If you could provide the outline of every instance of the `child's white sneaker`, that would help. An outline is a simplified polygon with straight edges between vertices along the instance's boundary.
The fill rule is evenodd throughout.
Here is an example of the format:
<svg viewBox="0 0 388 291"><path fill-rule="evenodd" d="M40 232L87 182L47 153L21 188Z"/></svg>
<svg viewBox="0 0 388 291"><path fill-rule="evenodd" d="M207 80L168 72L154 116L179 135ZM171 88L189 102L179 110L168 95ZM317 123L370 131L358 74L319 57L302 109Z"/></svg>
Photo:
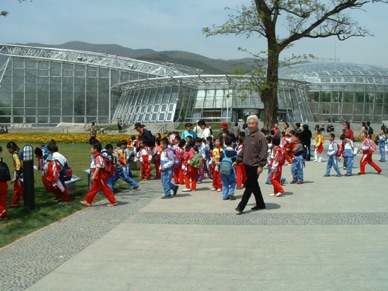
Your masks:
<svg viewBox="0 0 388 291"><path fill-rule="evenodd" d="M181 191L186 192L190 192L192 190L190 189L185 188Z"/></svg>
<svg viewBox="0 0 388 291"><path fill-rule="evenodd" d="M217 192L221 192L223 190L221 189L217 189Z"/></svg>
<svg viewBox="0 0 388 291"><path fill-rule="evenodd" d="M216 188L212 188L211 191L216 191L217 189Z"/></svg>

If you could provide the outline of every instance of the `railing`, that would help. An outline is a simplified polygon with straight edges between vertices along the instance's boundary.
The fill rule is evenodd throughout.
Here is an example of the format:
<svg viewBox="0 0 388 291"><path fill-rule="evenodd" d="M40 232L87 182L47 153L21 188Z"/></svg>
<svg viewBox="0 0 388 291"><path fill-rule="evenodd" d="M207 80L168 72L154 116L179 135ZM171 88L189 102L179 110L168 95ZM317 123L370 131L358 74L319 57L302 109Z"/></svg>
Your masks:
<svg viewBox="0 0 388 291"><path fill-rule="evenodd" d="M159 130L158 132L163 134L164 133L167 131L167 124L164 124Z"/></svg>
<svg viewBox="0 0 388 291"><path fill-rule="evenodd" d="M179 120L177 120L173 123L174 129L177 129L180 125L182 122Z"/></svg>
<svg viewBox="0 0 388 291"><path fill-rule="evenodd" d="M63 128L59 130L57 131L59 132L63 132L64 134L66 130L66 133L69 133L70 126L68 126Z"/></svg>

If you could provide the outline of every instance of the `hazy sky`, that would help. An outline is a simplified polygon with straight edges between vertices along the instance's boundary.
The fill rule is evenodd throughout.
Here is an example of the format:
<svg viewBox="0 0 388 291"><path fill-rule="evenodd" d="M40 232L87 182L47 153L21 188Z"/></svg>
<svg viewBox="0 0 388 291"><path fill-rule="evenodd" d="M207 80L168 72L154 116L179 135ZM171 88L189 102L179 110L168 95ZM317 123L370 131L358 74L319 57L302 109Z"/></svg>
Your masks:
<svg viewBox="0 0 388 291"><path fill-rule="evenodd" d="M242 3L249 4L251 0L92 0L36 0L20 3L16 0L6 0L0 2L0 10L6 10L10 12L9 16L0 18L1 28L1 34L0 43L25 43L32 42L48 44L60 44L70 41L81 41L99 44L115 44L134 49L148 48L159 51L164 50L183 50L213 58L230 59L249 57L249 55L237 50L240 46L253 52L257 52L265 49L266 40L255 36L250 38L231 36L215 36L207 38L202 34L202 28L214 24L221 24L225 22L228 12L223 9L229 7L234 8ZM350 11L350 15L373 33L375 37L355 38L342 42L334 38L319 40L302 40L285 52L282 56L293 54L311 54L322 59L337 58L344 62L377 65L388 67L388 5L374 4L365 7L366 11Z"/></svg>

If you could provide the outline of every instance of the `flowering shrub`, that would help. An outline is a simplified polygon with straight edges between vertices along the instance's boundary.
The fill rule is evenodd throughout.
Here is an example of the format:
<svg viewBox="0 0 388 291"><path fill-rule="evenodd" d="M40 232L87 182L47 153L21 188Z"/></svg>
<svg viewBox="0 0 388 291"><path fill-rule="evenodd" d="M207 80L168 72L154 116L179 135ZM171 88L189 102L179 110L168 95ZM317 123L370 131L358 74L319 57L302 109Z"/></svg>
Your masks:
<svg viewBox="0 0 388 291"><path fill-rule="evenodd" d="M52 139L60 143L88 143L90 137L87 133L85 134L58 133L41 132L22 132L18 133L14 133L0 134L0 142L7 143L5 142L13 141L23 143L32 143L37 144L42 143L46 144ZM126 134L117 134L113 135L105 134L98 134L97 139L102 143L115 143L122 140L129 140L130 136Z"/></svg>

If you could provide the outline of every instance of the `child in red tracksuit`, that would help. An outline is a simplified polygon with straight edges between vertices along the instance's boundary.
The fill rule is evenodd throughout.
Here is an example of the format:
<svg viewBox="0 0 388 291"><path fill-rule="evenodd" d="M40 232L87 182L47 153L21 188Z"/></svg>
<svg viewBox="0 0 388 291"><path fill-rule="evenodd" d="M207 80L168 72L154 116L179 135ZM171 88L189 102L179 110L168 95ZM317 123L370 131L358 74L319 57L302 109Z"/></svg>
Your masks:
<svg viewBox="0 0 388 291"><path fill-rule="evenodd" d="M361 133L362 144L359 148L359 150L362 150L362 156L360 160L360 170L359 175L363 175L366 174L365 169L366 165L368 164L372 166L377 172L379 174L381 173L382 169L379 165L372 161L372 156L373 152L370 148L370 140L368 137L368 133L364 132Z"/></svg>
<svg viewBox="0 0 388 291"><path fill-rule="evenodd" d="M13 199L10 205L10 207L18 207L20 198L21 197L22 197L24 201L24 194L23 173L23 166L22 162L19 157L19 147L13 142L8 142L7 145L8 152L12 155L13 161L13 165L15 172L14 178L11 182L11 184L14 184L14 194Z"/></svg>
<svg viewBox="0 0 388 291"><path fill-rule="evenodd" d="M284 191L283 187L281 185L282 165L284 161L285 157L283 156L282 149L280 146L280 139L277 135L272 138L272 143L273 147L270 159L270 162L269 167L271 167L271 171L270 178L272 184L274 188L274 193L269 195L278 197L282 195L283 195Z"/></svg>
<svg viewBox="0 0 388 291"><path fill-rule="evenodd" d="M246 175L245 168L243 163L239 163L237 164L236 165L236 177L237 181L236 183L237 189L242 189L246 181ZM243 139L245 135L245 133L244 132L240 133L237 148L236 146L237 155L240 153L243 147Z"/></svg>
<svg viewBox="0 0 388 291"><path fill-rule="evenodd" d="M92 159L90 168L92 172L91 179L92 184L89 192L85 198L86 199L80 202L85 205L90 207L96 194L101 190L106 197L110 203L107 204L107 206L114 206L118 204L116 198L113 193L108 186L108 177L104 170L105 164L104 166L104 161L101 155L102 145L98 142L94 142L91 146L90 150L92 154Z"/></svg>
<svg viewBox="0 0 388 291"><path fill-rule="evenodd" d="M285 143L283 143L284 150L285 156L285 160L290 164L292 164L292 160L294 156L293 152L294 152L295 143L292 134L293 133L295 133L294 131L290 131L293 132L285 135Z"/></svg>
<svg viewBox="0 0 388 291"><path fill-rule="evenodd" d="M66 184L59 179L61 167L58 161L55 160L51 154L47 158L45 164L43 168L43 172L44 174L42 178L43 183L45 186L47 191L50 192L50 191L54 193L55 197L59 201L70 202L70 199Z"/></svg>
<svg viewBox="0 0 388 291"><path fill-rule="evenodd" d="M8 185L7 181L1 181L0 184L0 220L7 220L8 218L7 214L6 201L7 197ZM0 145L0 153L2 152L2 148ZM0 158L1 160L3 159L1 158Z"/></svg>
<svg viewBox="0 0 388 291"><path fill-rule="evenodd" d="M185 149L185 153L183 155L183 160L182 167L184 167L184 173L186 188L181 191L186 192L195 191L197 182L198 169L191 166L190 164L190 160L194 157L195 153L195 150L190 145L186 145ZM190 182L191 180L191 184L190 186Z"/></svg>
<svg viewBox="0 0 388 291"><path fill-rule="evenodd" d="M141 175L141 179L145 180L149 180L151 175L150 176L151 169L150 164L152 157L152 153L150 148L145 144L141 142L140 143L140 159L141 167L140 165Z"/></svg>
<svg viewBox="0 0 388 291"><path fill-rule="evenodd" d="M214 166L213 177L213 188L210 190L220 192L222 191L222 185L221 176L219 171L218 166L220 163L221 152L223 151L222 144L221 146L221 141L219 138L215 138L214 141L214 148L212 152L213 154L213 163L215 167Z"/></svg>
<svg viewBox="0 0 388 291"><path fill-rule="evenodd" d="M174 152L175 157L174 158L174 183L177 184L181 184L181 185L185 184L182 166L183 157L185 150L184 151L185 144L186 144L184 140L180 140L178 144L174 144L172 148Z"/></svg>

